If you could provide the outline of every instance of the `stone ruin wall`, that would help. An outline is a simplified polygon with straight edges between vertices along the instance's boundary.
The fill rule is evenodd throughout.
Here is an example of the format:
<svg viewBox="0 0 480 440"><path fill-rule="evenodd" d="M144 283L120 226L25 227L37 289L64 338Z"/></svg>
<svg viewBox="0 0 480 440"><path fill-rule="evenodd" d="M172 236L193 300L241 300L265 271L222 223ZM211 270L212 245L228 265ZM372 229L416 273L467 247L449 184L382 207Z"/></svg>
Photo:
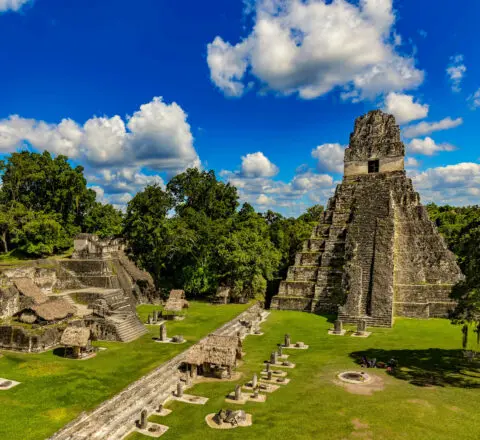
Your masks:
<svg viewBox="0 0 480 440"><path fill-rule="evenodd" d="M12 326L0 326L0 349L12 350L29 353L37 353L52 349L58 346L60 343L61 336L65 327L52 327L29 330L25 328Z"/></svg>

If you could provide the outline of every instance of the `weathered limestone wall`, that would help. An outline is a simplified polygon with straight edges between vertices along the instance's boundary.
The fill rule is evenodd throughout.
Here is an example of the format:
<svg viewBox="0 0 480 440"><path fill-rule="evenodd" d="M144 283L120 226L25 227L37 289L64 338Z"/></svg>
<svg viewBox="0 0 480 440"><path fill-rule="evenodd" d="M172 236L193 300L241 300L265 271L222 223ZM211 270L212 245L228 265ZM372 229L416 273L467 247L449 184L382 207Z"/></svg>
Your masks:
<svg viewBox="0 0 480 440"><path fill-rule="evenodd" d="M21 327L9 326L5 325L0 327L0 348L10 350L20 351L29 353L42 352L54 348L59 345L61 336L64 328L56 327L41 328L30 330Z"/></svg>
<svg viewBox="0 0 480 440"><path fill-rule="evenodd" d="M90 413L83 413L60 431L53 435L50 440L121 440L135 427L135 423L142 411L146 410L147 414L151 414L157 409L159 404L164 402L176 388L179 378L179 368L186 360L193 346L134 383L112 398L103 403ZM240 321L250 320L258 314L251 312L253 308L260 310L256 304L217 330L215 334L234 336L239 331L243 332L245 328ZM260 318L256 317L254 321L259 322Z"/></svg>
<svg viewBox="0 0 480 440"><path fill-rule="evenodd" d="M385 158L379 159L379 172L383 173L399 171L404 171L404 157L387 157ZM344 176L347 177L358 175L368 174L368 160L357 161L345 162L344 167Z"/></svg>

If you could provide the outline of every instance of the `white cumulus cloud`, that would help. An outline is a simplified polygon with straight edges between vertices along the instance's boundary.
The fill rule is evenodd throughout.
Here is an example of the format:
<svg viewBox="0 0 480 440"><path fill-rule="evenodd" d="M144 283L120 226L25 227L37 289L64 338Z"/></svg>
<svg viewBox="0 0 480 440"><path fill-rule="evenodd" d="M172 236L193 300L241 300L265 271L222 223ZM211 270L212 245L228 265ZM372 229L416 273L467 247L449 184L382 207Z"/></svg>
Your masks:
<svg viewBox="0 0 480 440"><path fill-rule="evenodd" d="M468 99L468 100L470 103L472 108L475 109L479 107L480 107L480 87L478 90L471 95Z"/></svg>
<svg viewBox="0 0 480 440"><path fill-rule="evenodd" d="M316 147L312 152L312 157L318 159L317 167L318 171L323 172L328 172L343 173L344 161L344 157L345 147L337 143L328 143Z"/></svg>
<svg viewBox="0 0 480 440"><path fill-rule="evenodd" d="M452 145L445 143L437 144L431 137L427 137L423 139L412 139L407 146L409 153L416 154L420 154L430 156L442 151L454 151L456 148Z"/></svg>
<svg viewBox="0 0 480 440"><path fill-rule="evenodd" d="M464 63L463 64L464 59L463 55L459 54L450 58L450 63L446 70L448 76L451 84L452 91L457 92L461 91L461 83L466 73L467 69Z"/></svg>
<svg viewBox="0 0 480 440"><path fill-rule="evenodd" d="M80 159L94 167L137 164L161 171L182 169L199 164L198 156L193 145L193 138L186 114L176 103L167 104L159 97L155 97L151 102L143 105L126 122L118 115L111 117L93 117L85 122L83 126L69 119L64 119L57 125L31 119L25 119L15 115L0 121L0 151L9 152L27 142L37 149L46 149L57 154L64 154L74 159Z"/></svg>
<svg viewBox="0 0 480 440"><path fill-rule="evenodd" d="M414 101L414 96L392 92L386 96L384 106L384 111L395 116L397 123L401 125L416 120L425 118L428 114L429 110L429 104L421 104Z"/></svg>
<svg viewBox="0 0 480 440"><path fill-rule="evenodd" d="M31 2L31 0L0 0L0 12L13 11L18 11L26 4Z"/></svg>
<svg viewBox="0 0 480 440"><path fill-rule="evenodd" d="M247 177L271 177L277 174L279 170L277 166L270 161L262 152L256 152L242 157L241 172L242 176Z"/></svg>
<svg viewBox="0 0 480 440"><path fill-rule="evenodd" d="M436 122L422 122L418 124L406 127L403 131L404 137L410 138L415 137L424 136L433 132L445 130L457 127L463 123L463 119L461 117L454 119L448 117Z"/></svg>
<svg viewBox="0 0 480 440"><path fill-rule="evenodd" d="M404 90L416 87L423 82L424 73L415 67L415 59L398 53L397 46L402 39L394 31L395 16L392 7L392 0L360 0L358 5L342 0L330 2L325 0L258 0L255 5L254 25L250 34L237 44L233 44L218 36L207 46L207 58L212 82L228 96L241 96L249 85L249 77L256 79L261 88L287 95L297 93L301 98L310 99L326 94L336 88L344 89L343 98L356 101L394 90ZM252 2L247 2L247 6L252 10Z"/></svg>
<svg viewBox="0 0 480 440"><path fill-rule="evenodd" d="M7 153L29 145L40 151L47 150L55 154L63 154L85 166L88 179L99 193L99 187L103 190L101 197L119 203L126 200L146 185L156 183L163 185L163 179L156 173L163 172L171 175L190 167L200 167L200 160L194 146L192 133L184 111L177 103L166 104L161 97L154 97L152 101L143 105L130 117L123 118L117 115L110 117L92 117L82 125L70 119L63 119L58 125L14 115L0 121L0 152Z"/></svg>
<svg viewBox="0 0 480 440"><path fill-rule="evenodd" d="M413 178L414 185L420 192L424 202L428 202L432 201L439 204L444 204L465 205L478 204L478 197L480 194L480 163L465 162L441 167L431 168L418 173Z"/></svg>

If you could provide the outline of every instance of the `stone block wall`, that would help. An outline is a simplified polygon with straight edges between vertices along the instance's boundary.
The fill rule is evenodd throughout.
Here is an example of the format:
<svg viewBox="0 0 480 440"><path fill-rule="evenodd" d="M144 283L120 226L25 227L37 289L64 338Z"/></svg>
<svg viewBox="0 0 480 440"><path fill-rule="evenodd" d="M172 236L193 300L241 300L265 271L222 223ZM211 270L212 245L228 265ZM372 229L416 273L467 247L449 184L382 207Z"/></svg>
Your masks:
<svg viewBox="0 0 480 440"><path fill-rule="evenodd" d="M21 327L9 326L5 325L0 327L0 348L10 350L20 351L30 353L42 352L56 347L60 344L60 340L64 327L50 327L42 329L29 330Z"/></svg>

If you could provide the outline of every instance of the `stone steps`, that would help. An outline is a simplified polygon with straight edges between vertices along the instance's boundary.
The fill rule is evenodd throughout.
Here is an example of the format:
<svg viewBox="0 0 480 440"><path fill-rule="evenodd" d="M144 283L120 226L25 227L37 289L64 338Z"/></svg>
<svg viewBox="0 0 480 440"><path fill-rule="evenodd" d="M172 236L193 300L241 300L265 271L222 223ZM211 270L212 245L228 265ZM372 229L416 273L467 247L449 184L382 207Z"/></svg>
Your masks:
<svg viewBox="0 0 480 440"><path fill-rule="evenodd" d="M118 337L121 342L130 342L134 340L147 333L148 331L135 314L130 313L128 314L115 314L109 317L108 321L112 323L115 327Z"/></svg>

